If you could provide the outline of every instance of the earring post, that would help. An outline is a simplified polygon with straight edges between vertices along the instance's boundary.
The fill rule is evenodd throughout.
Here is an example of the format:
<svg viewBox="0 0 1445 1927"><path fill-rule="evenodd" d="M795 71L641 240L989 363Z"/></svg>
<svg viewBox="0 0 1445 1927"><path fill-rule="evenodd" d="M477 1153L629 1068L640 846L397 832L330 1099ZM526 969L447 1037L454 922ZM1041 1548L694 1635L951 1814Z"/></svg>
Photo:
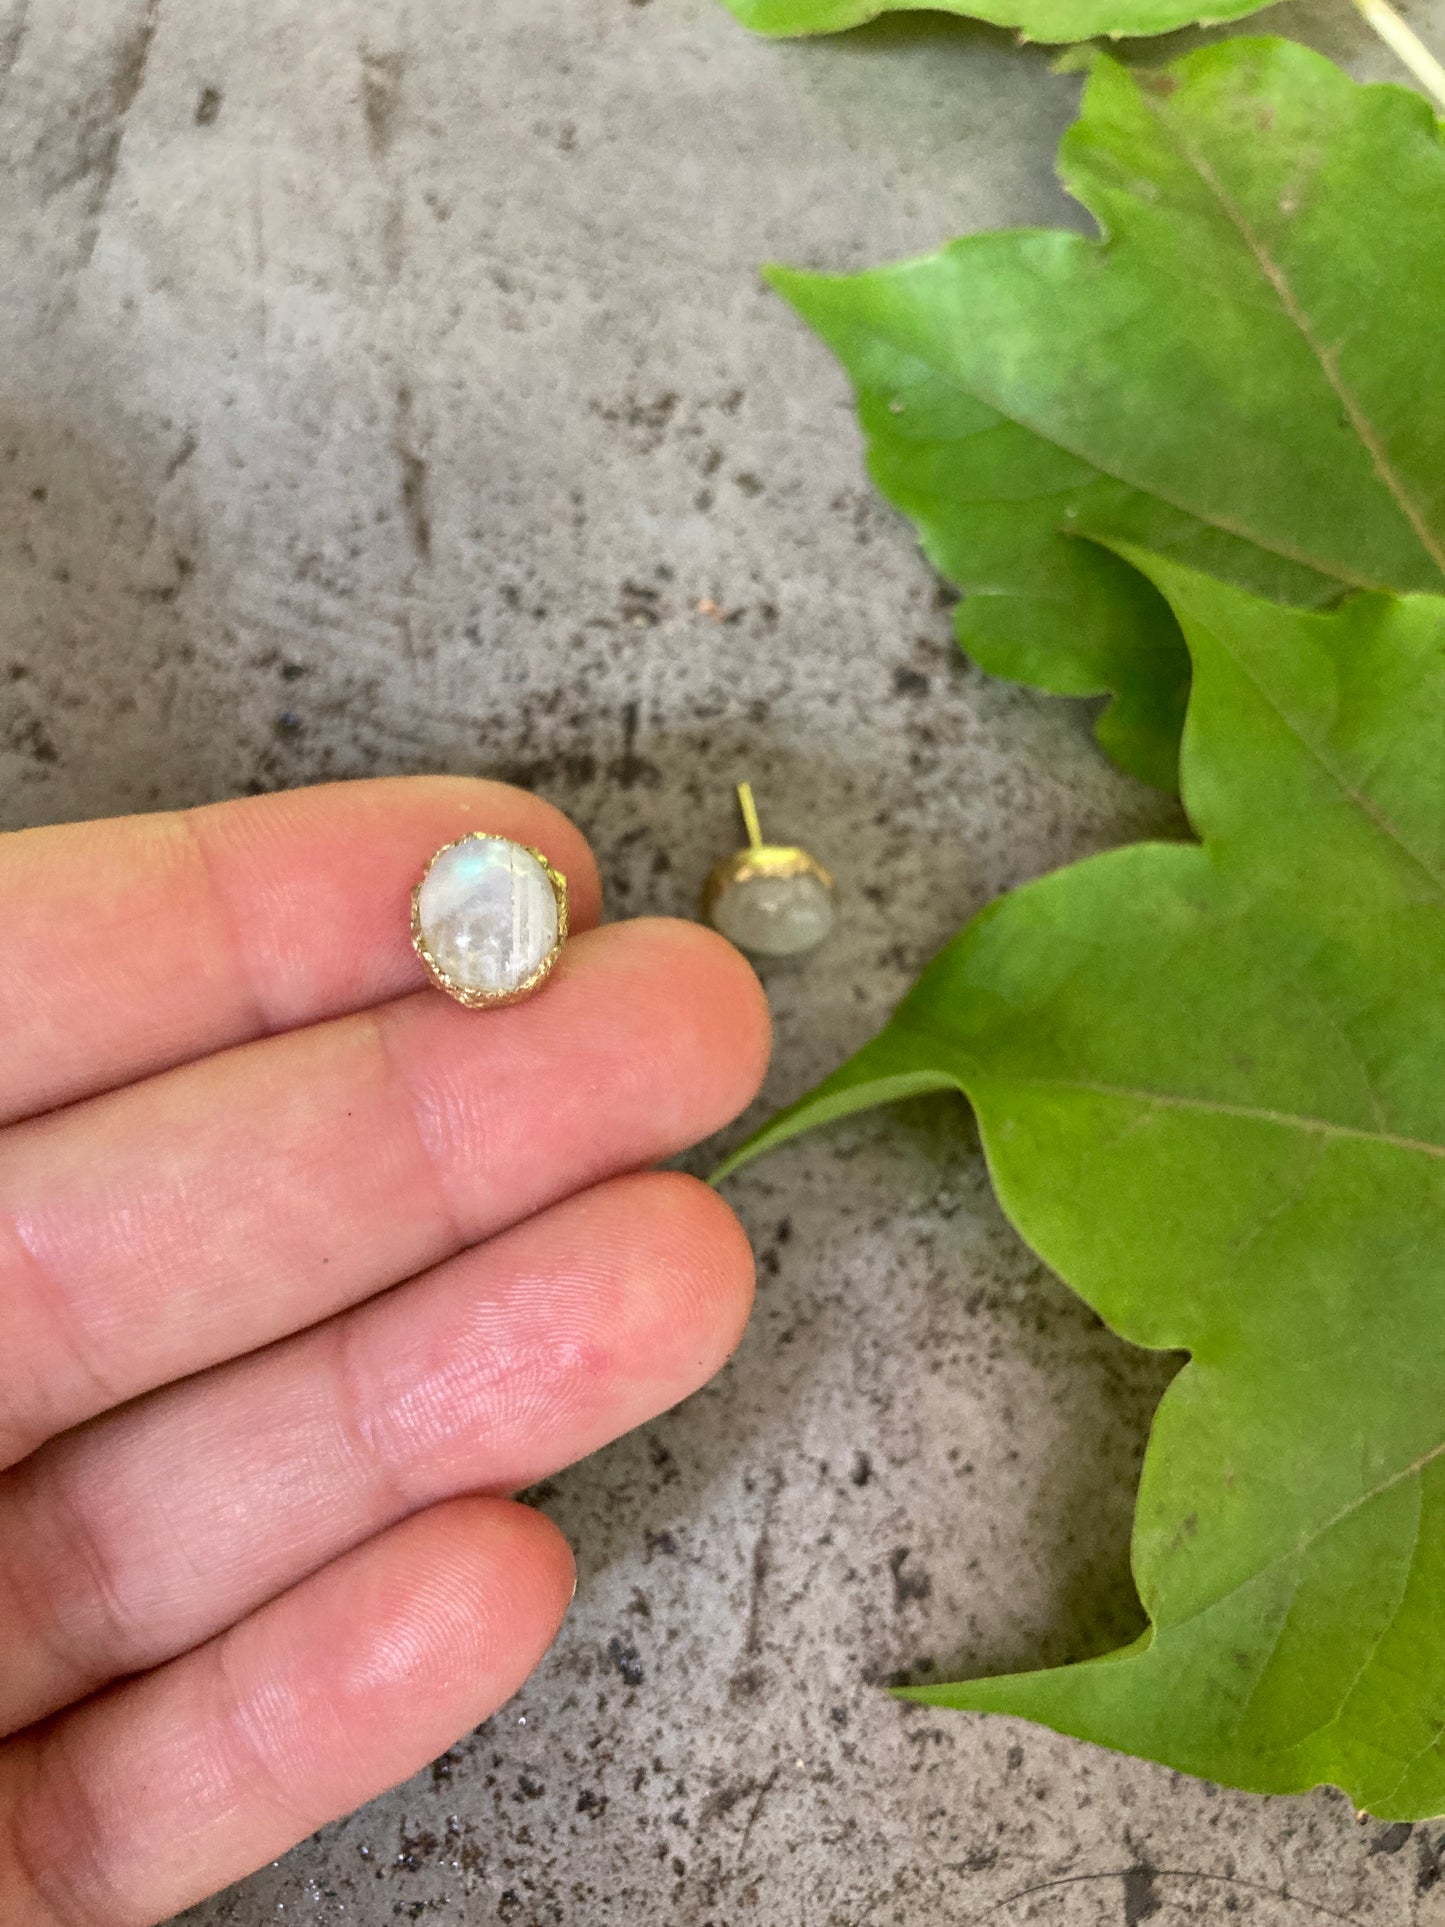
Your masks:
<svg viewBox="0 0 1445 1927"><path fill-rule="evenodd" d="M742 782L737 785L738 799L750 846L754 850L761 849L763 845L758 815L750 782Z"/></svg>

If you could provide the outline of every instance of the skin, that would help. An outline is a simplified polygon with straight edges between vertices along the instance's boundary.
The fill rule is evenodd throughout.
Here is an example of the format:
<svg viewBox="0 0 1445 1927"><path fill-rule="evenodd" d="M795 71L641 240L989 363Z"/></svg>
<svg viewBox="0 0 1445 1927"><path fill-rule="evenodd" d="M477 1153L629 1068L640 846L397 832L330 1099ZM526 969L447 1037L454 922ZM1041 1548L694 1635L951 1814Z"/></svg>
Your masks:
<svg viewBox="0 0 1445 1927"><path fill-rule="evenodd" d="M699 926L649 919L599 930L596 867L577 830L544 802L503 786L459 778L346 784L179 813L16 833L0 842L0 1653L0 1927L147 1927L231 1882L425 1764L512 1695L552 1641L575 1586L570 1552L551 1523L507 1496L677 1403L725 1362L751 1309L752 1255L732 1213L701 1183L648 1169L727 1123L756 1094L769 1050L766 1003L738 953ZM511 1009L470 1013L428 987L409 945L408 892L433 849L473 828L538 846L569 879L574 937L545 989Z"/></svg>

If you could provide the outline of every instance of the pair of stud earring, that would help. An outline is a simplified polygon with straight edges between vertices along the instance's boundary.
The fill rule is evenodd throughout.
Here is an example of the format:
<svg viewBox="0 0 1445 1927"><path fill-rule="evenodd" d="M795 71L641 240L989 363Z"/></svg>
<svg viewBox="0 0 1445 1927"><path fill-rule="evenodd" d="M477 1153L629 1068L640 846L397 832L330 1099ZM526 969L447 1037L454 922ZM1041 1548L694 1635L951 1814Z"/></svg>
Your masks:
<svg viewBox="0 0 1445 1927"><path fill-rule="evenodd" d="M412 896L412 943L433 984L469 1008L489 1008L518 1002L540 988L552 972L568 933L567 882L540 851L495 834L475 831L440 848L431 859ZM796 956L811 950L829 934L835 918L834 884L828 872L806 849L764 843L750 784L741 783L737 793L749 842L713 867L705 885L701 905L704 919L745 952L764 959Z"/></svg>

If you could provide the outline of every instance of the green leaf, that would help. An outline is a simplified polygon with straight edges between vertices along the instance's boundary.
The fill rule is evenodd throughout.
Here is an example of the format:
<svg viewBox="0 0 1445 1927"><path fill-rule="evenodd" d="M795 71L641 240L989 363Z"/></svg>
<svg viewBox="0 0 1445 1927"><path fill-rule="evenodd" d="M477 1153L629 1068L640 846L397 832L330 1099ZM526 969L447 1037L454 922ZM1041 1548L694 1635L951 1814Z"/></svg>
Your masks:
<svg viewBox="0 0 1445 1927"><path fill-rule="evenodd" d="M1361 595L1331 613L1290 611L1138 550L1131 557L1171 601L1192 653L1194 680L1182 761L1184 799L1202 844L1127 847L1046 878L991 906L935 960L882 1034L830 1080L763 1130L733 1164L818 1122L914 1090L953 1084L973 1100L997 1194L1024 1238L1126 1339L1191 1354L1157 1411L1138 1497L1132 1563L1150 1628L1135 1645L1092 1663L918 1691L928 1702L1023 1715L1075 1735L1249 1790L1290 1791L1332 1781L1377 1816L1404 1820L1445 1813L1445 600Z"/></svg>
<svg viewBox="0 0 1445 1927"><path fill-rule="evenodd" d="M809 0L725 0L741 23L763 34L789 36L829 33L847 29L892 12L927 10L949 12L1020 30L1023 38L1052 43L1071 43L1100 36L1117 37L1155 35L1197 22L1212 24L1238 19L1269 4L1270 0L811 0Z"/></svg>
<svg viewBox="0 0 1445 1927"><path fill-rule="evenodd" d="M1234 40L1197 52L1162 72L1134 73L1100 58L1060 155L1063 183L1096 217L1105 239L1041 230L966 237L930 257L847 278L774 271L772 281L838 354L854 382L874 481L916 523L933 564L968 592L956 616L960 642L985 669L1064 695L1113 693L1098 736L1121 766L1171 788L1189 666L1177 629L1159 596L1118 559L1076 539L1134 542L1281 601L1325 608L1348 589L1445 590L1445 140L1427 103L1404 88L1356 84L1318 54L1283 40Z"/></svg>

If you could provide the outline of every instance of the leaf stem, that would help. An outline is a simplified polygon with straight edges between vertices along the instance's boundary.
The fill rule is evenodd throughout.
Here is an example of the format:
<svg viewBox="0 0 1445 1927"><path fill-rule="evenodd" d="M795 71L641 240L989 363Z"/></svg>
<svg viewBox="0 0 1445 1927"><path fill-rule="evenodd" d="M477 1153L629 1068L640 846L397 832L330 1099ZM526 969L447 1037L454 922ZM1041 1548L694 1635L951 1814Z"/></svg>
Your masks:
<svg viewBox="0 0 1445 1927"><path fill-rule="evenodd" d="M1445 69L1404 20L1386 0L1354 0L1355 6L1370 26L1441 106L1445 109Z"/></svg>

